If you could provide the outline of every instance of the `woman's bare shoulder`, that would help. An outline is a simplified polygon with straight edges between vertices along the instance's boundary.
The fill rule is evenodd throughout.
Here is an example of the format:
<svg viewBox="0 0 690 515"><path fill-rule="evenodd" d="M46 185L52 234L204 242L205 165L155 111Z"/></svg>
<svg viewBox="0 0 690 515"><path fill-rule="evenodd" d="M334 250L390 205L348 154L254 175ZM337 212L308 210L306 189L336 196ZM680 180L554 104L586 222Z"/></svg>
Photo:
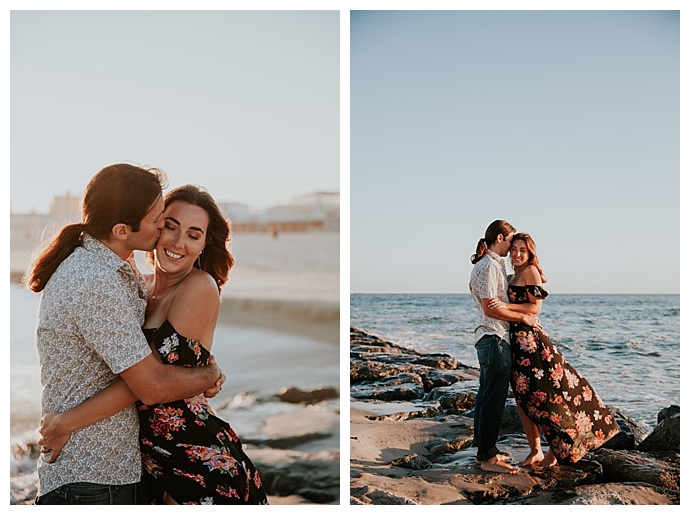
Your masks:
<svg viewBox="0 0 690 515"><path fill-rule="evenodd" d="M180 285L168 314L168 318L175 327L182 333L191 337L202 338L205 324L214 322L220 306L220 294L213 278L208 273L195 269L184 280ZM182 327L191 327L184 333ZM198 336L192 336L190 331Z"/></svg>
<svg viewBox="0 0 690 515"><path fill-rule="evenodd" d="M218 294L219 292L217 285L213 277L207 272L194 268L180 285L180 290L189 293L199 292L204 294L211 292Z"/></svg>
<svg viewBox="0 0 690 515"><path fill-rule="evenodd" d="M522 273L523 282L527 285L542 285L542 280L541 275L537 267L533 265L529 265Z"/></svg>

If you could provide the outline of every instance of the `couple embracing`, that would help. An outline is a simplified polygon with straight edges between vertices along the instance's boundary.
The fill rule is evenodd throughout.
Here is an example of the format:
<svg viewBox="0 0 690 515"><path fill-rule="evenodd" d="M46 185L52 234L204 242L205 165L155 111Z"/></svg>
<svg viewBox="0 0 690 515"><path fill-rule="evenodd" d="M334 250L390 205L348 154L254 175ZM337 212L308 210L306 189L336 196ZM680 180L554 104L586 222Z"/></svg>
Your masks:
<svg viewBox="0 0 690 515"><path fill-rule="evenodd" d="M528 233L519 233L505 220L497 220L490 224L471 259L474 266L470 278L470 289L478 314L475 342L480 369L479 388L476 397L474 435L478 461L483 471L516 474L520 469L510 464L496 446L509 385L513 391L518 411L530 448L530 453L519 465L549 467L559 464L571 464L602 445L620 431L613 416L588 382L567 362L541 326L538 317L542 301L549 293L542 287L545 280L536 252L535 243ZM508 276L503 258L509 254L514 273ZM541 436L549 443L546 455L541 446Z"/></svg>
<svg viewBox="0 0 690 515"><path fill-rule="evenodd" d="M242 443L228 423L216 416L206 400L218 394L226 378L210 353L220 306L220 294L235 260L228 250L229 224L207 191L192 185L182 186L162 195L166 180L162 171L123 163L107 166L94 175L84 192L81 223L66 225L35 262L26 280L30 289L41 294L36 338L42 386L41 456L38 463L39 490L36 504L266 504L266 496L257 470L243 451ZM147 251L154 266L154 272L144 278L133 259L134 250Z"/></svg>

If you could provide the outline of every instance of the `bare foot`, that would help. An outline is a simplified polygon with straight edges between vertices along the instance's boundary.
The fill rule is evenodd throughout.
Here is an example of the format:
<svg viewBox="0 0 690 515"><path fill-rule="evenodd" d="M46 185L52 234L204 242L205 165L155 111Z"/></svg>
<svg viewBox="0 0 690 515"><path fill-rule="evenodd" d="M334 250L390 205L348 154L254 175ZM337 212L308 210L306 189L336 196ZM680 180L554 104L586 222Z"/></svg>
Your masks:
<svg viewBox="0 0 690 515"><path fill-rule="evenodd" d="M494 459L501 462L505 462L509 460L510 458L508 455L498 454L496 455L495 455L493 459ZM476 458L476 462L479 464L483 463L482 462L481 460L477 459Z"/></svg>
<svg viewBox="0 0 690 515"><path fill-rule="evenodd" d="M550 448L549 450L544 458L539 464L540 467L549 468L554 466L557 464L557 460Z"/></svg>
<svg viewBox="0 0 690 515"><path fill-rule="evenodd" d="M504 473L511 474L515 474L519 472L519 469L508 464L494 456L494 457L488 460L484 461L480 463L480 468L485 471L490 472Z"/></svg>
<svg viewBox="0 0 690 515"><path fill-rule="evenodd" d="M544 455L541 449L537 450L531 451L527 457L519 465L523 467L528 467L533 466L538 464L544 460Z"/></svg>

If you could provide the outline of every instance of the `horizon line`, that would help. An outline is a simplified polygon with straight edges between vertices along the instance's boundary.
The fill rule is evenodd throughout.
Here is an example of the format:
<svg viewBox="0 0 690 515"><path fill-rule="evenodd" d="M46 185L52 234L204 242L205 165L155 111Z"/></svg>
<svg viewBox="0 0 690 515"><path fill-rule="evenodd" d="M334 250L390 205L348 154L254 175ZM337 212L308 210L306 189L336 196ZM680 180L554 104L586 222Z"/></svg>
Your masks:
<svg viewBox="0 0 690 515"><path fill-rule="evenodd" d="M555 292L557 293L549 292L550 295L680 295L680 292ZM350 295L472 295L468 292L465 293L461 292L350 292Z"/></svg>

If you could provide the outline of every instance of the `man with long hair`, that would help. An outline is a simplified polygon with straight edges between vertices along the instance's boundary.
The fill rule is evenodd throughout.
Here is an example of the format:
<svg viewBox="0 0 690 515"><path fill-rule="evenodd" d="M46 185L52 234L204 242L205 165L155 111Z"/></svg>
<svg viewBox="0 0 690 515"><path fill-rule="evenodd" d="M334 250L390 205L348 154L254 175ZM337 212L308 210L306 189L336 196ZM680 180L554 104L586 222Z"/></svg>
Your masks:
<svg viewBox="0 0 690 515"><path fill-rule="evenodd" d="M198 368L166 367L154 357L142 330L147 302L147 290L143 277L134 264L133 250L153 250L164 223L162 190L166 178L160 170L115 163L101 170L91 179L84 193L81 222L65 226L37 259L26 280L31 291L42 292L36 337L42 386L42 412L62 412L82 402L121 378L139 399L152 404L190 397L206 390L210 397L218 393L225 376L215 364ZM60 452L60 458L52 462L53 449L42 448L38 464L39 487L36 504L135 504L141 501L138 493L142 467L138 442L139 426L136 408L130 402L115 414L72 434Z"/></svg>

